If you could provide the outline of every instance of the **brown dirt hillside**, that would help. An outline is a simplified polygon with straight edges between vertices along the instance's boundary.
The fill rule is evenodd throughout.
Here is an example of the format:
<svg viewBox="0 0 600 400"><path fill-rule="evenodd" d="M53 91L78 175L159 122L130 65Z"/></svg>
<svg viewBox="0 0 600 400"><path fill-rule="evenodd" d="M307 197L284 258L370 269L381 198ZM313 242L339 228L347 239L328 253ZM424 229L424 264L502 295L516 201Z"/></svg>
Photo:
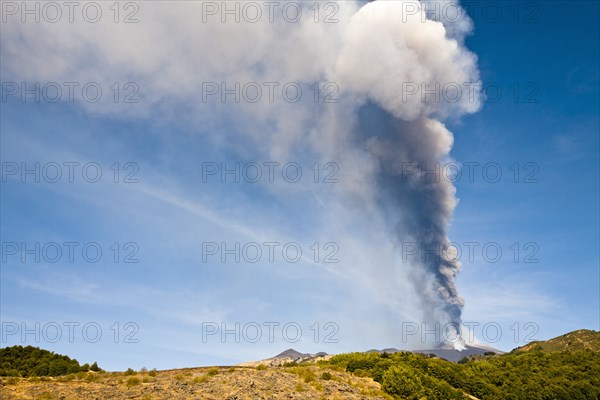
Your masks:
<svg viewBox="0 0 600 400"><path fill-rule="evenodd" d="M41 399L49 400L112 399L174 399L254 400L287 399L309 400L334 399L391 399L381 391L378 383L369 378L356 377L344 372L315 366L290 367L267 367L261 366L257 368L243 367L221 367L142 372L131 374L120 372L80 373L54 378L0 378L0 399Z"/></svg>

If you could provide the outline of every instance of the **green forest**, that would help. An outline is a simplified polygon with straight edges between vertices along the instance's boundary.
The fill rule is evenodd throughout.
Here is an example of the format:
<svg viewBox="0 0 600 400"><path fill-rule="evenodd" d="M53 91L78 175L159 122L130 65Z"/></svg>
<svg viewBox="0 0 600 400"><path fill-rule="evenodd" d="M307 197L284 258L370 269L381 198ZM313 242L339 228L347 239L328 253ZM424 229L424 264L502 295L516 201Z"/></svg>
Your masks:
<svg viewBox="0 0 600 400"><path fill-rule="evenodd" d="M530 351L516 350L508 354L479 356L463 360L458 364L430 356L406 352L400 352L391 354L367 353L355 353L336 355L325 363L343 368L347 371L360 376L368 376L380 383L385 392L399 399L421 400L419 399L464 399L464 394L469 394L483 400L580 400L600 399L600 353L589 350L554 352L550 353L538 349Z"/></svg>
<svg viewBox="0 0 600 400"><path fill-rule="evenodd" d="M64 355L60 355L50 351L31 346L12 346L0 349L0 376L30 377L33 376L59 376L71 373L93 371L101 371L96 362L91 365L86 364L82 365L76 360Z"/></svg>

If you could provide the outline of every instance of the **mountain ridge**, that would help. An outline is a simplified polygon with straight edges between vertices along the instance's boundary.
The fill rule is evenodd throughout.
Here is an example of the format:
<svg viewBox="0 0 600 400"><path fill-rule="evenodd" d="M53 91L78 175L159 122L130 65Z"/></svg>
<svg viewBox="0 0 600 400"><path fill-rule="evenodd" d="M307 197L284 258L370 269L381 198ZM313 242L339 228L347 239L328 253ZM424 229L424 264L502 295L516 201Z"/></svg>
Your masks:
<svg viewBox="0 0 600 400"><path fill-rule="evenodd" d="M533 341L517 348L511 351L530 351L538 349L549 352L585 350L600 351L600 332L587 329L580 329L543 341ZM377 353L381 354L386 353L390 354L398 352L408 352L426 355L431 355L454 362L458 362L465 357L469 357L479 355L492 355L488 353L493 353L497 355L506 354L505 352L486 345L467 345L465 349L461 351L450 348L441 347L435 348L411 350L404 350L395 348L371 349L362 353ZM307 353L302 353L292 348L290 348L273 357L251 363L265 363L269 365L274 365L270 360L279 360L275 365L282 365L286 362L313 362L331 357L329 354L322 352L313 354ZM250 363L244 363L243 365L250 365Z"/></svg>
<svg viewBox="0 0 600 400"><path fill-rule="evenodd" d="M586 329L580 329L543 341L534 341L513 350L514 351L523 351L542 350L547 352L568 351L583 350L600 351L600 332Z"/></svg>

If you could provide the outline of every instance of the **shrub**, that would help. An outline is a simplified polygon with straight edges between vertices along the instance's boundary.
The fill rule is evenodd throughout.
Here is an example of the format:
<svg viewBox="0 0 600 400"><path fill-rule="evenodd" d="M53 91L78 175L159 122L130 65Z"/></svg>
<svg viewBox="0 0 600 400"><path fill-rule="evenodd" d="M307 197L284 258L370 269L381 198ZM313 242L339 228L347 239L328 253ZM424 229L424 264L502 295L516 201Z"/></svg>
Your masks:
<svg viewBox="0 0 600 400"><path fill-rule="evenodd" d="M326 380L331 380L332 378L332 374L328 372L323 372L321 375L321 379Z"/></svg>
<svg viewBox="0 0 600 400"><path fill-rule="evenodd" d="M9 385L13 385L18 383L19 382L19 378L15 377L8 377L10 378L6 379L5 384Z"/></svg>
<svg viewBox="0 0 600 400"><path fill-rule="evenodd" d="M192 383L196 384L200 384L205 382L208 380L208 376L207 375L203 375L201 376L197 376L192 379Z"/></svg>
<svg viewBox="0 0 600 400"><path fill-rule="evenodd" d="M126 384L129 387L135 386L140 384L141 382L139 378L135 377L131 377L127 379Z"/></svg>
<svg viewBox="0 0 600 400"><path fill-rule="evenodd" d="M182 374L178 374L174 376L174 379L178 381L182 381L184 379L184 375Z"/></svg>
<svg viewBox="0 0 600 400"><path fill-rule="evenodd" d="M303 366L298 366L296 367L292 367L287 369L287 371L296 375L297 375L307 383L314 381L316 377L315 373L311 368Z"/></svg>
<svg viewBox="0 0 600 400"><path fill-rule="evenodd" d="M397 396L403 399L412 399L416 400L422 397L424 390L420 378L411 371L406 368L395 366L389 369L383 376L383 381L382 386L386 393Z"/></svg>

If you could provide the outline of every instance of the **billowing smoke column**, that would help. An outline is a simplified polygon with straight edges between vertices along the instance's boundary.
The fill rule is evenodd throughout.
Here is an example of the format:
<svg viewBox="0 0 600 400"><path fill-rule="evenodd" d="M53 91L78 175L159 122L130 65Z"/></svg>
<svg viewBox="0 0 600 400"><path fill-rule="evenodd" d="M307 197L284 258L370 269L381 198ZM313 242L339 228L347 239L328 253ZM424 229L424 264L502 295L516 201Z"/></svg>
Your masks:
<svg viewBox="0 0 600 400"><path fill-rule="evenodd" d="M396 204L400 212L400 220L395 228L396 239L404 260L410 261L413 265L410 274L417 293L420 297L425 323L429 329L436 329L444 339L454 342L455 346L460 347L462 343L457 334L460 332L462 300L459 296L455 283L455 278L460 269L460 263L449 256L447 249L448 242L447 230L453 210L456 204L455 190L450 181L431 174L445 158L452 144L452 136L438 120L422 119L410 122L390 118L387 133L368 140L368 149L381 163L380 181L385 185L384 190L390 201ZM442 325L451 332L442 331ZM438 321L441 325L435 326Z"/></svg>
<svg viewBox="0 0 600 400"><path fill-rule="evenodd" d="M376 176L383 198L399 210L399 220L394 230L399 247L411 242L411 277L422 306L425 323L431 330L445 325L446 340L450 339L459 350L465 344L459 336L463 301L458 295L455 280L461 264L447 255L449 241L447 233L453 210L456 204L455 189L450 181L432 173L440 163L446 162L453 143L453 136L438 119L447 116L476 111L479 106L479 95L472 88L477 87L478 79L474 56L460 46L460 40L450 39L443 24L426 18L423 7L416 13L407 13L409 2L389 1L383 0L367 4L354 16L347 33L345 45L338 61L338 73L345 87L367 95L368 99L366 116L360 117L357 129L366 152L375 158L379 168ZM460 98L455 102L443 101L444 90L459 88L465 92L456 91ZM371 122L377 120L376 128Z"/></svg>

